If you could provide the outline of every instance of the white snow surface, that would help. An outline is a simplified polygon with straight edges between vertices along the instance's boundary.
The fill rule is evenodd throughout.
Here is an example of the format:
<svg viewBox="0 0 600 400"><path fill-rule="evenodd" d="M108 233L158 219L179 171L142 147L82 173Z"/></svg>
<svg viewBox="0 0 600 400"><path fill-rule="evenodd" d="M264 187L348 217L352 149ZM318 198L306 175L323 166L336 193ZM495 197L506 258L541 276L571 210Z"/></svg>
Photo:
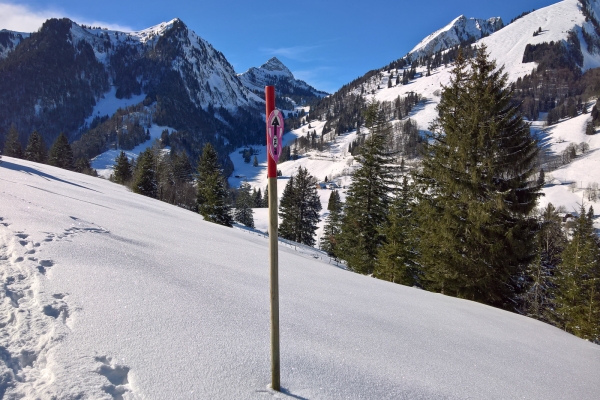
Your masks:
<svg viewBox="0 0 600 400"><path fill-rule="evenodd" d="M122 149L110 149L93 158L91 161L92 168L96 169L98 175L106 179L108 179L113 172L116 157L121 153ZM136 159L144 151L154 145L155 141L161 137L162 132L167 128L171 133L175 130L166 126L160 126L153 123L150 128L146 128L150 131L150 139L142 143L130 150L123 150L129 159Z"/></svg>
<svg viewBox="0 0 600 400"><path fill-rule="evenodd" d="M420 399L444 398L597 399L600 394L600 347L540 322L480 304L373 279L300 255L288 246L280 246L281 394L267 389L270 382L268 241L263 237L205 222L195 213L128 192L125 187L103 180L48 166L4 157L0 166L0 272L3 284L0 291L0 343L3 353L0 371L5 398L77 398L110 399L121 395L125 399L157 398L197 399L201 398Z"/></svg>
<svg viewBox="0 0 600 400"><path fill-rule="evenodd" d="M491 18L487 20L472 18L467 18L462 14L444 27L436 31L429 35L416 45L408 54L411 55L413 60L426 56L430 56L441 50L445 50L457 45L470 38L480 39L483 35L488 35L495 32L503 27L503 23L500 17Z"/></svg>
<svg viewBox="0 0 600 400"><path fill-rule="evenodd" d="M590 22L586 23L585 17L581 11L578 0L564 0L532 12L517 20L491 35L482 39L477 43L483 43L487 45L491 58L495 59L499 67L505 65L510 81L515 81L519 78L531 73L537 66L537 62L522 63L523 56L527 44L537 44L554 41L566 41L568 33L572 28L578 32L582 51L584 55L584 70L596 67L600 67L600 63L597 55L592 55L587 52L587 47L581 35L581 27L585 25L587 32L593 35L594 29ZM541 27L542 33L533 37L533 32ZM594 7L598 7L598 0L590 0Z"/></svg>
<svg viewBox="0 0 600 400"><path fill-rule="evenodd" d="M101 97L96 103L91 114L84 122L89 125L95 117L102 117L108 115L110 118L119 108L123 108L141 103L147 95L143 93L139 95L133 95L129 98L124 98L120 99L116 97L116 89L113 85L110 90Z"/></svg>
<svg viewBox="0 0 600 400"><path fill-rule="evenodd" d="M587 124L592 119L590 114L581 114L577 117L563 120L549 127L544 126L544 122L535 122L532 126L534 130L542 130L542 143L552 154L559 155L571 144L579 146L583 143L587 143L589 150L582 152L578 149L576 158L568 164L564 165L553 171L545 173L546 184L543 190L545 196L540 198L539 206L544 207L551 202L555 207L564 206L569 213L578 214L582 203L588 209L591 205L597 214L600 209L600 201L590 201L584 190L591 184L600 184L600 134L589 135L585 134ZM600 219L596 218L595 227L600 229ZM593 106L594 102L587 104L589 110ZM576 189L571 187L572 183L576 183Z"/></svg>

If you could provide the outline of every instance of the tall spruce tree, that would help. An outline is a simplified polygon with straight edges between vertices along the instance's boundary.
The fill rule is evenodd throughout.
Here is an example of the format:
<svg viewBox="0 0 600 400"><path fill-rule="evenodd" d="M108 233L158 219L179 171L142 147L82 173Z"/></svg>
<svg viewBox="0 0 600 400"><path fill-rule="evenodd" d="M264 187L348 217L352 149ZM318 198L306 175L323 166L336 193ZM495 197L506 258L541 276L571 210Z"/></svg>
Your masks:
<svg viewBox="0 0 600 400"><path fill-rule="evenodd" d="M386 221L392 173L389 166L391 162L390 155L385 152L385 147L391 132L391 126L386 119L385 114L379 103L373 102L367 108L365 114L365 122L371 133L364 143L357 158L361 164L352 177L352 181L347 193L345 212L342 223L342 231L340 237L340 250L350 269L363 274L373 274L378 247L382 244L384 239L380 229Z"/></svg>
<svg viewBox="0 0 600 400"><path fill-rule="evenodd" d="M227 201L228 197L225 180L221 173L221 169L218 160L216 151L209 142L204 148L198 164L197 195L197 203L198 211L207 221L231 227L233 220L231 213L231 208Z"/></svg>
<svg viewBox="0 0 600 400"><path fill-rule="evenodd" d="M560 327L582 338L600 343L600 250L597 236L595 234L592 222L593 212L591 206L588 215L582 203L579 215L572 233L572 237L562 254L562 260L556 271L556 286L555 296L556 310Z"/></svg>
<svg viewBox="0 0 600 400"><path fill-rule="evenodd" d="M317 183L316 178L309 174L306 168L299 167L298 173L289 180L283 192L279 209L279 216L283 219L278 229L279 236L294 241L311 246L315 246L315 240L314 236L320 219L319 213L322 208L316 187Z"/></svg>
<svg viewBox="0 0 600 400"><path fill-rule="evenodd" d="M158 185L156 175L154 155L152 149L148 148L139 155L136 164L135 174L132 189L135 192L153 198L157 198L158 192Z"/></svg>
<svg viewBox="0 0 600 400"><path fill-rule="evenodd" d="M444 88L437 109L439 116L430 127L432 133L426 145L421 172L415 175L421 196L418 202L420 262L424 269L425 285L428 289L505 308L511 308L518 286L518 279L526 267L534 260L536 252L534 237L537 225L532 213L540 193L540 186L532 179L538 148L512 97L503 68L496 68L495 62L489 59L485 46L480 46L469 66L461 54L457 57L449 86Z"/></svg>
<svg viewBox="0 0 600 400"><path fill-rule="evenodd" d="M328 203L327 209L329 213L325 220L324 230L320 240L320 245L321 249L327 252L331 256L338 258L340 256L337 254L339 237L341 230L343 213L343 205L338 191L334 189L331 193Z"/></svg>
<svg viewBox="0 0 600 400"><path fill-rule="evenodd" d="M392 282L410 286L420 285L420 270L416 261L417 259L416 244L414 234L413 197L414 197L406 176L404 176L402 183L389 207L388 219L381 229L381 233L384 238L384 242L378 249L374 273L375 277Z"/></svg>
<svg viewBox="0 0 600 400"><path fill-rule="evenodd" d="M121 151L119 155L116 157L113 175L113 180L117 183L124 184L128 182L132 177L132 167L127 156L124 151Z"/></svg>
<svg viewBox="0 0 600 400"><path fill-rule="evenodd" d="M23 150L21 144L19 140L19 134L16 128L13 124L9 130L4 147L4 151L3 154L10 157L19 158L23 158L24 154L23 155Z"/></svg>
<svg viewBox="0 0 600 400"><path fill-rule="evenodd" d="M45 143L43 139L39 133L35 129L29 137L27 146L25 151L24 156L26 160L32 161L40 163L45 163L47 159L47 152Z"/></svg>
<svg viewBox="0 0 600 400"><path fill-rule="evenodd" d="M253 209L254 205L254 199L251 191L251 187L248 182L243 182L240 186L236 200L236 208L234 214L234 219L238 222L247 226L254 229Z"/></svg>
<svg viewBox="0 0 600 400"><path fill-rule="evenodd" d="M74 165L73 152L71 147L65 134L61 132L51 147L49 154L48 160L48 164L64 169L73 170L75 166Z"/></svg>
<svg viewBox="0 0 600 400"><path fill-rule="evenodd" d="M537 235L538 255L527 268L524 275L524 290L521 296L521 313L530 317L556 325L554 295L555 285L554 281L556 268L561 261L561 255L566 243L566 237L562 228L562 219L553 205L549 203L539 217L539 229Z"/></svg>

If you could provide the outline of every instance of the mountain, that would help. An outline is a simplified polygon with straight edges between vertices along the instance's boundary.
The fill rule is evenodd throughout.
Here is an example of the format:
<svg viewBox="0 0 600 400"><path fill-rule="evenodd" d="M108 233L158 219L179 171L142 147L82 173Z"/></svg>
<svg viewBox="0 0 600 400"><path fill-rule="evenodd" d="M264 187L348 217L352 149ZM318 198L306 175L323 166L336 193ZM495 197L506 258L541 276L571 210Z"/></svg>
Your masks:
<svg viewBox="0 0 600 400"><path fill-rule="evenodd" d="M264 99L264 86L275 86L278 98L287 98L298 104L304 104L316 98L322 98L329 94L318 90L301 80L296 79L290 70L279 60L274 57L258 68L254 67L245 72L238 75L244 86L257 95ZM280 108L290 109L289 106Z"/></svg>
<svg viewBox="0 0 600 400"><path fill-rule="evenodd" d="M282 394L270 391L269 247L267 238L252 231L228 228L203 221L199 214L137 194L109 181L4 156L0 168L1 184L0 243L0 398L83 399L264 399L279 398L332 399L461 399L468 398L545 399L597 399L600 390L598 346L542 322L480 304L358 275L328 262L328 257L317 250L279 244L280 284L281 376Z"/></svg>
<svg viewBox="0 0 600 400"><path fill-rule="evenodd" d="M36 128L49 146L62 130L73 139L81 139L76 147L77 155L93 157L111 146L114 122L98 120L89 126L85 124L93 115L94 106L106 96L126 99L143 95L143 106L127 114L146 112L153 123L170 127L186 134L175 141L196 160L204 142L213 142L222 156L226 157L226 147L259 141L264 135L264 127L256 110L262 110L262 100L244 87L224 55L190 30L179 18L138 32L122 32L82 26L68 19L52 19L45 22L39 31L28 36L6 31L0 33L0 43L4 57L0 62L0 146L9 127L14 124L20 132L23 145L27 136ZM102 123L111 125L102 127Z"/></svg>
<svg viewBox="0 0 600 400"><path fill-rule="evenodd" d="M496 17L485 20L473 18L467 18L462 14L447 25L431 34L425 38L410 51L407 56L412 60L434 55L436 53L467 42L473 42L500 30L504 27L504 23L500 17Z"/></svg>
<svg viewBox="0 0 600 400"><path fill-rule="evenodd" d="M12 50L24 39L30 36L30 34L26 33L15 32L3 29L0 32L0 60L5 59Z"/></svg>

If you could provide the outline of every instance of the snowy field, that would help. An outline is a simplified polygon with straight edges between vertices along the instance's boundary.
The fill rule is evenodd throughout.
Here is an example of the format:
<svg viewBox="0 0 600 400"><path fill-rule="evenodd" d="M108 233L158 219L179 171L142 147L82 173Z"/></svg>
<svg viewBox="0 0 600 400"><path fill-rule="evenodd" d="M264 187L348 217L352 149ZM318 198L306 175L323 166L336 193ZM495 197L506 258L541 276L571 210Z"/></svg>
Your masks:
<svg viewBox="0 0 600 400"><path fill-rule="evenodd" d="M278 398L307 399L468 399L599 399L600 346L594 345L543 323L483 305L384 282L347 271L303 255L286 246L280 246L281 337L282 393L274 393L267 388L270 381L269 324L268 241L264 237L204 222L198 214L128 192L125 187L100 179L4 156L0 169L0 328L0 388L6 398L165 399L261 399Z"/></svg>
<svg viewBox="0 0 600 400"><path fill-rule="evenodd" d="M95 157L91 161L92 168L96 169L96 170L101 177L108 179L113 172L116 158L120 153L121 149L112 149L106 151ZM160 139L162 132L167 128L171 133L174 129L164 126L159 126L153 123L150 128L146 128L150 131L150 139L142 143L130 150L123 150L129 159L136 159L144 151L148 148L153 146L156 139Z"/></svg>

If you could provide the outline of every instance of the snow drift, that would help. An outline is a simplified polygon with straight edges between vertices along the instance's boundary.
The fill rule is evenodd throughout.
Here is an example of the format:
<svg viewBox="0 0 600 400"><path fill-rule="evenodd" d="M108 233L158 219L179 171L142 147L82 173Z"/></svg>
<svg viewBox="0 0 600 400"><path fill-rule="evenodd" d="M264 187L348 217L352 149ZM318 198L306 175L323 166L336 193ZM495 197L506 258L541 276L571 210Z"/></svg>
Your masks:
<svg viewBox="0 0 600 400"><path fill-rule="evenodd" d="M600 395L600 348L546 324L480 304L389 283L348 272L282 247L280 251L282 394L270 391L268 251L268 241L263 237L205 222L197 214L128 192L124 186L48 166L4 157L0 166L0 393L6 398L168 398L187 399L210 398L370 398L417 399L448 398L597 399Z"/></svg>

